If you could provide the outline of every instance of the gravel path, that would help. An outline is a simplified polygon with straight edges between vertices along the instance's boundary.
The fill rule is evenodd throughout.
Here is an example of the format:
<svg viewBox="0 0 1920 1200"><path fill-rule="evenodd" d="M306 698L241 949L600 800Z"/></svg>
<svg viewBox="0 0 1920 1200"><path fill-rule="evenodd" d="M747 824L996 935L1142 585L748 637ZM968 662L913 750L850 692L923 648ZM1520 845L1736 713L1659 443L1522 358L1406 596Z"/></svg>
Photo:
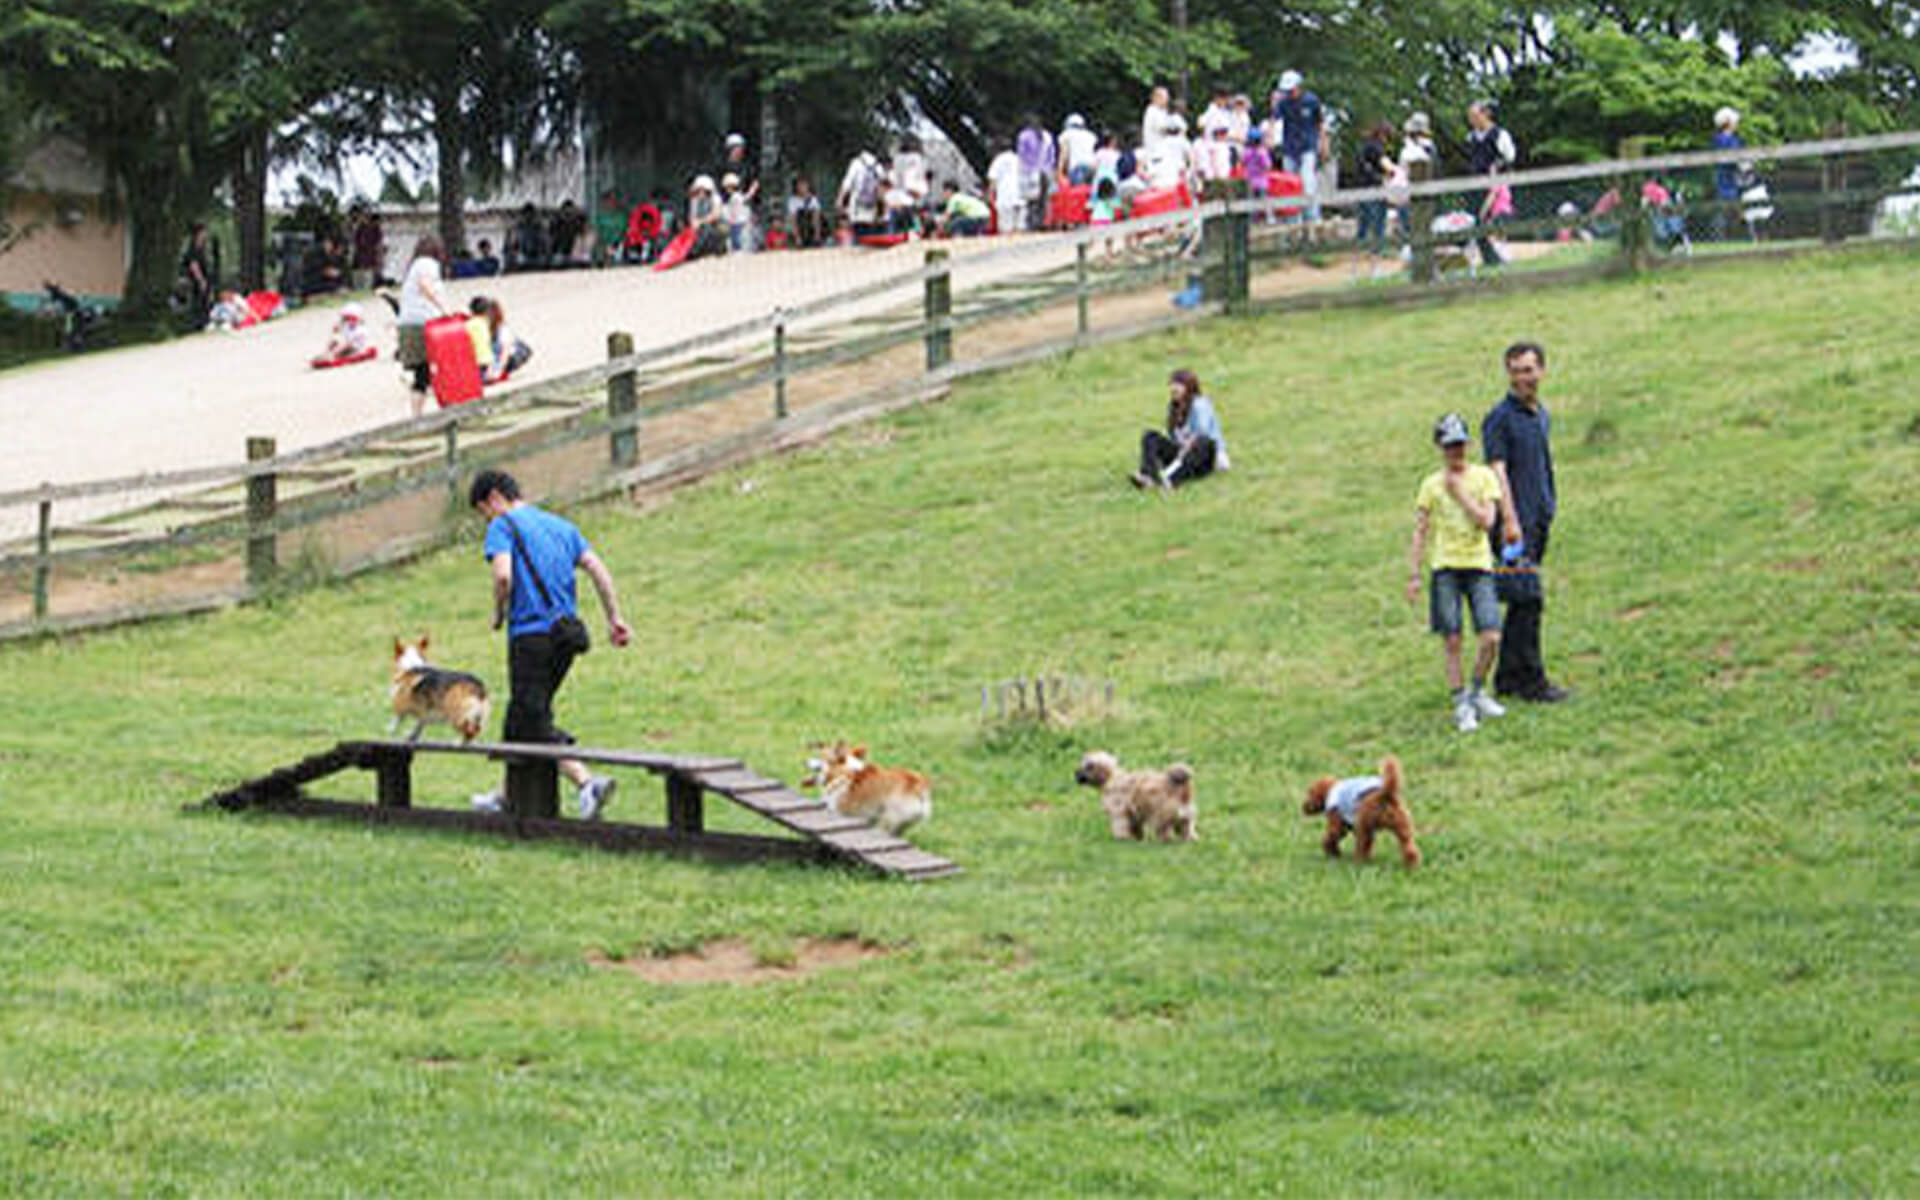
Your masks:
<svg viewBox="0 0 1920 1200"><path fill-rule="evenodd" d="M312 371L306 362L323 348L341 300L325 300L239 334L217 332L33 365L0 377L0 492L56 483L240 462L247 436L273 436L284 454L409 416L408 390L390 352L396 335L389 307L376 299L363 301L383 358L329 371ZM498 296L512 325L536 353L514 384L525 387L604 360L609 331L630 331L639 350L663 345L914 269L924 262L925 244L910 243L887 250L836 248L701 260L664 273L641 267L570 271L449 282L450 298L462 305L476 293ZM1071 250L1051 236L942 243L955 256L955 295L983 280L1029 273L1071 261ZM916 284L818 318L831 323L913 301ZM125 498L57 504L56 522L72 521L127 504ZM24 505L0 510L0 538L31 532L34 513Z"/></svg>

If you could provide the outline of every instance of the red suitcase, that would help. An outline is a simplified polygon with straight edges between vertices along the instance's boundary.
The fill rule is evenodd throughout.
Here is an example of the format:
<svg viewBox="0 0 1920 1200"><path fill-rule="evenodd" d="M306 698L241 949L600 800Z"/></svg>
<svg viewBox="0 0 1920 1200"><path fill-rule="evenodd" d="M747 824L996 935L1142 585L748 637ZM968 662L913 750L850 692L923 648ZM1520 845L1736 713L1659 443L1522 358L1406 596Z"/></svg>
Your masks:
<svg viewBox="0 0 1920 1200"><path fill-rule="evenodd" d="M465 317L447 316L430 321L425 325L424 334L434 393L440 408L469 402L482 396L483 384Z"/></svg>

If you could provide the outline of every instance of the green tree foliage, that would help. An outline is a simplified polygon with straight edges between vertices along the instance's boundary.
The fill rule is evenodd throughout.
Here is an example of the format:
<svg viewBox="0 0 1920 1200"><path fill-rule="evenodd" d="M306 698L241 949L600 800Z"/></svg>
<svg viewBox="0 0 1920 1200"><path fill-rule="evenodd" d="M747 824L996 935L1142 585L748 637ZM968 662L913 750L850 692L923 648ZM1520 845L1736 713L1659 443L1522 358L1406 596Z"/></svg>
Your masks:
<svg viewBox="0 0 1920 1200"><path fill-rule="evenodd" d="M1623 139L1643 138L1648 153L1700 149L1711 139L1715 109L1730 105L1743 113L1743 134L1751 141L1772 141L1780 131L1774 108L1789 76L1784 64L1769 54L1754 54L1736 65L1719 47L1694 38L1646 38L1604 21L1556 26L1550 61L1524 64L1510 73L1503 88L1503 121L1512 128L1533 132L1528 160L1538 163L1599 160L1615 156Z"/></svg>
<svg viewBox="0 0 1920 1200"><path fill-rule="evenodd" d="M725 130L754 131L763 110L776 119L790 162L837 158L923 116L945 131L977 169L1029 109L1052 125L1076 110L1096 125L1132 129L1148 84L1190 75L1199 94L1218 79L1262 103L1279 70L1299 68L1348 129L1422 109L1432 114L1445 152L1458 142L1463 104L1477 93L1499 97L1530 162L1596 158L1630 135L1666 149L1701 145L1719 104L1741 107L1750 140L1913 126L1920 117L1920 7L1908 0L1634 0L1506 8L1491 0L1185 0L1183 23L1163 0L316 0L0 0L0 136L30 113L83 142L108 165L134 235L126 298L136 310L163 305L184 231L231 182L244 245L257 246L263 231L267 164L293 153L315 161L399 139L434 146L442 232L457 247L467 191L569 143L579 113L610 144L675 169L711 166ZM1782 64L1815 37L1839 39L1858 59L1828 79L1795 78Z"/></svg>
<svg viewBox="0 0 1920 1200"><path fill-rule="evenodd" d="M363 4L366 37L356 46L346 48L364 81L373 86L362 94L374 105L412 106L425 112L435 150L441 238L451 250L465 244L464 207L470 178L485 187L498 181L507 162L536 163L549 151L568 143L580 90L574 59L546 26L550 0L414 0L404 4Z"/></svg>
<svg viewBox="0 0 1920 1200"><path fill-rule="evenodd" d="M174 278L174 263L189 222L208 209L228 166L244 101L235 83L231 50L246 27L246 12L238 0L21 0L0 43L6 75L54 115L54 127L74 136L104 160L117 187L133 238L124 304L135 314L163 314Z"/></svg>

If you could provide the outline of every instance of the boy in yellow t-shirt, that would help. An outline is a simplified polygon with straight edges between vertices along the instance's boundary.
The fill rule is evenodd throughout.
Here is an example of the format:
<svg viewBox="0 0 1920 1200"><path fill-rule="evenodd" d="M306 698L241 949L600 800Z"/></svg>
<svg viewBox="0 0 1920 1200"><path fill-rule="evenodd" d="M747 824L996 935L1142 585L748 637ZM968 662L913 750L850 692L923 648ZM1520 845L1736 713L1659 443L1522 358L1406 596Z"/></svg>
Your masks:
<svg viewBox="0 0 1920 1200"><path fill-rule="evenodd" d="M484 380L489 378L495 367L491 324L489 317L491 302L486 296L475 296L470 301L467 331L473 346L476 363Z"/></svg>
<svg viewBox="0 0 1920 1200"><path fill-rule="evenodd" d="M1473 732L1481 718L1504 716L1505 708L1484 691L1485 680L1497 657L1501 638L1501 618L1487 533L1499 518L1501 492L1498 478L1487 466L1468 462L1469 431L1463 417L1449 412L1436 423L1433 437L1442 457L1442 467L1423 480L1416 502L1416 517L1409 558L1408 603L1417 601L1423 562L1430 570L1429 605L1430 629L1443 637L1447 682L1452 694L1456 727L1462 732ZM1479 644L1469 689L1464 682L1462 664L1462 598L1471 608Z"/></svg>

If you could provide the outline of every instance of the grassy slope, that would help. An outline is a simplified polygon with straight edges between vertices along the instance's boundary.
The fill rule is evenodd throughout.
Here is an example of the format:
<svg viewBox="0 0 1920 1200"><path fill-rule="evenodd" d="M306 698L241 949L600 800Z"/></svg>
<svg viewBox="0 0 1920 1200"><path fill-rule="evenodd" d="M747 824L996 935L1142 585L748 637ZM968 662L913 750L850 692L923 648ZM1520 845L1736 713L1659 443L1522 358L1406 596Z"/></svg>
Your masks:
<svg viewBox="0 0 1920 1200"><path fill-rule="evenodd" d="M971 386L945 405L717 480L642 516L604 507L578 514L620 576L642 632L633 652L594 651L564 693L563 720L593 743L727 751L791 777L807 740L848 733L938 779L937 815L920 840L967 865L962 879L916 889L808 869L742 869L178 813L181 803L377 724L386 637L430 624L447 661L501 675L476 551L258 610L0 652L14 715L0 739L1 1188L9 1192L1060 1192L1887 1193L1920 1191L1914 1147L1916 644L1920 637L1913 261L1761 265L1401 314L1346 313L1210 326ZM1438 411L1480 413L1499 393L1498 348L1520 333L1546 340L1565 505L1554 549L1548 656L1581 699L1457 737L1447 723L1436 649L1398 593L1410 506ZM1297 796L1314 774L1365 770L1388 749L1404 757L1430 867L1417 874L1323 862ZM852 932L900 950L862 968L751 988L660 989L585 964L589 951L647 952L737 933L776 958L798 937ZM1193 363L1223 408L1236 469L1168 502L1132 493L1120 476L1170 363ZM1198 765L1204 841L1187 847L1112 845L1071 771L1080 750ZM1116 679L1118 710L1070 733L980 727L978 685L1043 668ZM420 793L452 801L486 782L470 768L432 767ZM653 787L632 778L615 814L658 813Z"/></svg>

